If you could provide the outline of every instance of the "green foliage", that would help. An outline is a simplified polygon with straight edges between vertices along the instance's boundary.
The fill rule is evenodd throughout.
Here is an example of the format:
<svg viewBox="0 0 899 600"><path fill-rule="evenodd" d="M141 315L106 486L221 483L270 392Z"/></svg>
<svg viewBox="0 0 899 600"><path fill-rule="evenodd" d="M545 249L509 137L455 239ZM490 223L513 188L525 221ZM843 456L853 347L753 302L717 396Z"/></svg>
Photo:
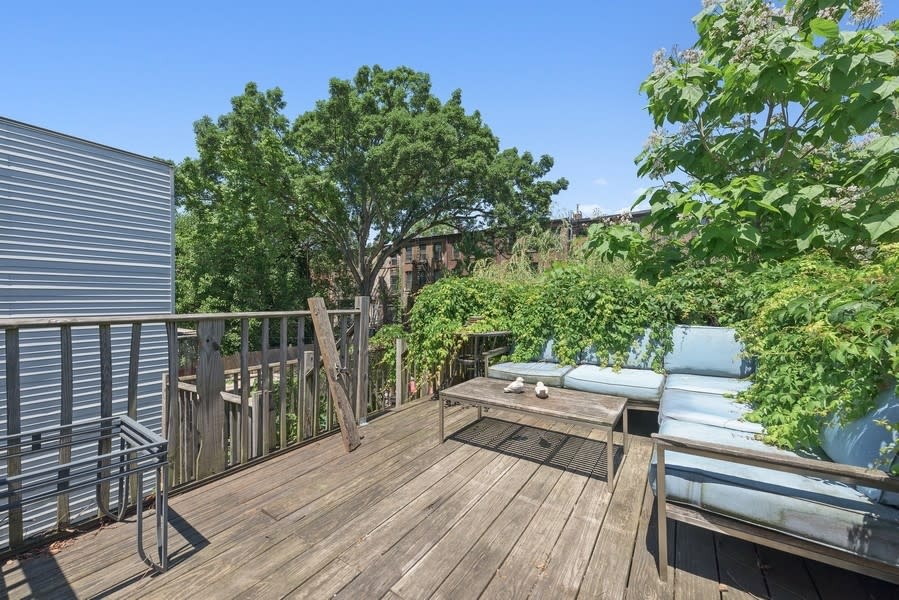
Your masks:
<svg viewBox="0 0 899 600"><path fill-rule="evenodd" d="M370 363L371 368L379 369L386 374L385 385L392 386L396 380L396 339L406 339L406 334L401 325L395 324L388 324L383 326L369 339Z"/></svg>
<svg viewBox="0 0 899 600"><path fill-rule="evenodd" d="M478 277L446 277L422 289L410 314L409 352L414 368L420 372L433 374L439 371L446 360L461 348L466 338L465 333L495 330L507 330L511 329L510 316L524 289L523 285L502 281L493 281ZM466 324L471 316L480 316L484 318L471 325Z"/></svg>
<svg viewBox="0 0 899 600"><path fill-rule="evenodd" d="M770 441L779 445L814 446L823 418L835 413L845 420L856 418L871 409L878 387L886 384L899 369L899 244L883 248L874 262L858 269L842 267L820 253L772 266L748 277L748 285L759 298L754 312L738 325L749 352L759 357L755 383L741 398L753 406L752 418L764 424Z"/></svg>
<svg viewBox="0 0 899 600"><path fill-rule="evenodd" d="M653 344L661 348L654 366L669 347L673 323L734 326L757 364L753 387L738 397L753 407L749 417L765 425L768 442L784 447L815 448L820 425L833 414L851 420L870 409L877 390L892 382L899 369L899 244L885 245L868 262L850 268L821 251L784 261L764 263L754 270L736 269L731 263L683 264L654 283L594 270L581 261L570 261L532 276L524 284L505 278L491 279L489 271L467 278L448 278L421 290L411 317L410 352L421 368L434 373L458 347L466 319L475 313L487 316L475 326L512 330L515 343L514 360L529 360L539 355L547 338L555 339L555 352L563 363L575 362L580 351L592 345L599 356L609 355L621 365L634 342L648 327Z"/></svg>
<svg viewBox="0 0 899 600"><path fill-rule="evenodd" d="M639 174L663 180L663 186L651 189L643 196L653 210L646 224L667 241L666 251L696 260L723 257L743 263L785 258L822 248L837 259L849 260L862 248L899 239L899 75L899 36L894 25L874 27L862 1L788 2L784 8L761 0L730 0L709 5L694 19L699 39L694 47L682 52L656 53L654 70L642 85L656 128L638 159ZM617 239L607 231L596 244L605 248ZM852 9L852 21L863 24L857 31L843 28ZM634 239L618 239L618 253L634 245ZM662 269L670 256L652 266Z"/></svg>

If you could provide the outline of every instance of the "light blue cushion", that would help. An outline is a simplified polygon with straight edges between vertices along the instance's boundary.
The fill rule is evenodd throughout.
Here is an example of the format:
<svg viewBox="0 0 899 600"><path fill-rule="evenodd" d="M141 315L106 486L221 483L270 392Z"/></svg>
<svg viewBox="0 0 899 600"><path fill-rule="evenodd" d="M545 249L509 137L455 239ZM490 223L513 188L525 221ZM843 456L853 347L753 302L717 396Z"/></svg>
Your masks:
<svg viewBox="0 0 899 600"><path fill-rule="evenodd" d="M667 419L695 423L746 432L754 434L764 432L760 424L745 421L744 416L750 410L748 406L719 394L708 394L676 389L669 389L667 385L661 399L659 418L660 423Z"/></svg>
<svg viewBox="0 0 899 600"><path fill-rule="evenodd" d="M549 386L562 387L562 382L567 373L572 370L572 366L561 366L557 363L543 362L507 362L494 365L488 367L487 373L489 377L507 380L513 380L521 376L527 384L535 384L540 381Z"/></svg>
<svg viewBox="0 0 899 600"><path fill-rule="evenodd" d="M534 361L545 362L558 363L559 361L554 351L554 339L549 339L544 346L540 356L536 357Z"/></svg>
<svg viewBox="0 0 899 600"><path fill-rule="evenodd" d="M821 446L833 461L845 464L888 471L896 457L895 449L888 455L881 455L881 449L896 441L898 433L889 431L876 421L883 420L890 423L899 422L899 403L895 391L895 383L891 382L889 388L878 395L874 409L864 416L850 423L841 424L836 417L821 433ZM899 506L899 493L883 491L875 488L859 487L861 491L867 494L872 500Z"/></svg>
<svg viewBox="0 0 899 600"><path fill-rule="evenodd" d="M637 369L621 369L617 371L611 368L592 365L582 365L575 368L565 376L564 387L570 389L625 397L636 400L658 401L664 384L664 375L647 370Z"/></svg>
<svg viewBox="0 0 899 600"><path fill-rule="evenodd" d="M799 538L849 550L859 555L893 565L899 565L899 509L876 503L853 487L841 483L724 461L666 451L666 497L670 500L690 505L725 516L790 534ZM752 452L761 448L768 452L790 454L766 445L745 432L737 432L715 427L665 419L660 428L661 434L736 446ZM651 487L656 490L656 458L653 456L650 472Z"/></svg>
<svg viewBox="0 0 899 600"><path fill-rule="evenodd" d="M646 330L644 334L632 344L628 354L625 359L624 368L643 369L651 369L655 354L654 350L647 351L649 348L650 331ZM594 347L590 346L582 352L578 363L585 364L590 364L600 366L614 366L615 361L612 355L602 357L598 357Z"/></svg>
<svg viewBox="0 0 899 600"><path fill-rule="evenodd" d="M725 377L717 377L700 375L680 374L670 374L666 379L665 390L674 389L684 391L734 396L750 387L752 382L748 380Z"/></svg>
<svg viewBox="0 0 899 600"><path fill-rule="evenodd" d="M738 378L748 377L754 370L754 362L745 356L742 344L736 340L736 332L733 328L677 325L672 332L673 349L664 357L664 365L667 372L673 374L677 373Z"/></svg>

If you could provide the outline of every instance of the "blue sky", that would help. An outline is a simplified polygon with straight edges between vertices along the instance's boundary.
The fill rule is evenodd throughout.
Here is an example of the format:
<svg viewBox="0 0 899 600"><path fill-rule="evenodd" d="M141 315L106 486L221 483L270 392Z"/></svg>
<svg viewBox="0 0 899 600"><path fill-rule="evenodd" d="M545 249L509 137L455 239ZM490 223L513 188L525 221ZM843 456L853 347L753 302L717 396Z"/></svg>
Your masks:
<svg viewBox="0 0 899 600"><path fill-rule="evenodd" d="M260 2L150 2L6 3L0 19L0 115L136 152L176 160L195 155L192 123L203 115L217 116L229 110L229 101L251 80L263 88L282 87L291 118L313 107L314 101L326 96L329 77L350 78L362 64L404 65L430 73L435 93L444 100L454 88L462 88L465 109L479 111L504 146L555 157L553 176L569 178L570 188L558 196L553 210L559 215L575 209L613 211L629 206L644 183L638 179L633 161L652 127L637 87L651 69L651 55L656 48L689 47L696 39L690 18L700 9L700 0L630 0L626 2L404 2L274 3Z"/></svg>

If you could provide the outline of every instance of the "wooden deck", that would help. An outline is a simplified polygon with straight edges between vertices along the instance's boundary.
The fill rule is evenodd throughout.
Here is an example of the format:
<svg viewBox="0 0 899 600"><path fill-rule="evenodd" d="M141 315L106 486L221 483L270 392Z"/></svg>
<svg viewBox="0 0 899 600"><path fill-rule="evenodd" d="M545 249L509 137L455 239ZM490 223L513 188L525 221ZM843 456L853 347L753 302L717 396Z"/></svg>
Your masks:
<svg viewBox="0 0 899 600"><path fill-rule="evenodd" d="M899 598L899 588L872 579L684 525L669 524L669 555L674 566L668 585L660 584L656 575L653 497L645 482L651 447L647 437L634 436L614 495L607 492L605 446L600 432L495 411L474 424L475 408L453 408L447 412L447 432L457 432L444 444L437 444L435 402L426 401L376 420L363 429L363 445L351 454L344 453L339 436L333 436L171 498L171 569L165 575L151 576L135 555L133 522L85 533L58 551L3 565L0 596L15 598L117 597L128 598L270 598L289 597L410 600L420 598L822 598ZM649 429L655 414L633 413L631 430Z"/></svg>

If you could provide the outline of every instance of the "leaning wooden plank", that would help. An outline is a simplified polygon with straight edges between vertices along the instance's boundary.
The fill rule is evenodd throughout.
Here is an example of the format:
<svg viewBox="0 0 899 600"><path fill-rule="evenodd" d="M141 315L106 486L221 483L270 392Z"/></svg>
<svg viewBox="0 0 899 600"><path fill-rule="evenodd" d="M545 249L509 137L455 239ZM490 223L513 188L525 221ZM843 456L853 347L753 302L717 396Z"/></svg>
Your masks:
<svg viewBox="0 0 899 600"><path fill-rule="evenodd" d="M657 548L658 540L657 517L655 509L655 495L647 483L642 503L642 508L627 588L627 600L670 600L673 595L673 586L670 580L664 582L660 581L657 568L658 553ZM667 526L668 532L667 537L669 550L668 555L674 557L675 528L674 523L669 520Z"/></svg>
<svg viewBox="0 0 899 600"><path fill-rule="evenodd" d="M361 443L352 409L344 389L339 380L339 358L328 314L323 299L319 297L313 297L308 300L315 332L323 357L324 369L331 393L336 403L337 415L345 448L349 452L356 449Z"/></svg>

